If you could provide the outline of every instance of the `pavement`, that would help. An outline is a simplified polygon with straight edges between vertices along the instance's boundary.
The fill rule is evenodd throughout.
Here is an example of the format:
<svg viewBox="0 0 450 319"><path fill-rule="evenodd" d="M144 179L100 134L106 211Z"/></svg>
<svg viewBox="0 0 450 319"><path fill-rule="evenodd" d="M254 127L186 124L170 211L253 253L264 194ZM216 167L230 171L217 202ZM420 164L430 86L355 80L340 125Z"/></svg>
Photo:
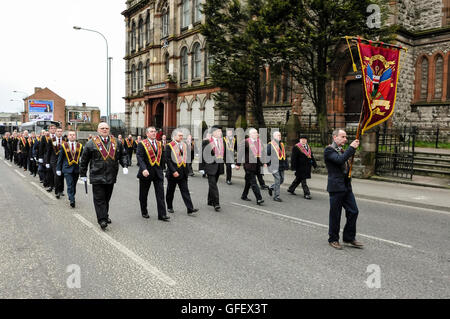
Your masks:
<svg viewBox="0 0 450 319"><path fill-rule="evenodd" d="M277 299L310 298L362 298L367 299L390 298L450 298L450 213L442 207L448 207L448 190L434 195L424 191L422 200L412 198L419 194L408 185L354 181L359 210L357 239L365 243L365 249L346 247L341 251L333 250L327 242L329 200L324 190L325 177L314 175L309 183L313 190L311 200L282 191L282 203L274 202L264 190L264 206L256 205L254 195L250 193L251 203L240 200L244 182L234 170L233 185L227 185L222 176L219 181L222 211L218 212L206 205L207 181L198 174L188 180L193 202L200 211L194 216L188 216L178 190L175 195L174 213L168 223L157 220L156 205L152 186L148 198L150 219L143 219L139 212L137 170L136 164L130 167L128 175L119 174L111 202L110 216L112 220L106 231L100 231L94 212L91 186L86 196L82 183L78 185L76 208L71 210L66 196L58 200L43 189L38 179L0 159L0 200L2 219L0 229L0 298L102 298L160 298L164 299L181 298L197 299L210 298ZM372 199L389 195L399 202ZM434 202L434 208L421 208L420 204ZM366 191L372 198L363 198ZM265 175L266 183L271 176Z"/></svg>

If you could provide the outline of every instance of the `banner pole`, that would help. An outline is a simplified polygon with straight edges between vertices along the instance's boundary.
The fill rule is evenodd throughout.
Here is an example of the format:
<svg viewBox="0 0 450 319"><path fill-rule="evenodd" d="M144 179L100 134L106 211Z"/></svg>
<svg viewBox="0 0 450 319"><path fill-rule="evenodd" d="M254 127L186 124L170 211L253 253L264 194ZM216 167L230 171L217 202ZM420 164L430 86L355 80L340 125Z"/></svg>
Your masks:
<svg viewBox="0 0 450 319"><path fill-rule="evenodd" d="M363 98L363 101L361 109L360 116L358 124L357 132L356 137L357 138L354 138L359 140L361 128L361 122L363 117L364 107L365 100ZM355 154L354 153L351 159L349 171L348 176L348 178L351 178L352 172L352 168L354 160L354 158Z"/></svg>

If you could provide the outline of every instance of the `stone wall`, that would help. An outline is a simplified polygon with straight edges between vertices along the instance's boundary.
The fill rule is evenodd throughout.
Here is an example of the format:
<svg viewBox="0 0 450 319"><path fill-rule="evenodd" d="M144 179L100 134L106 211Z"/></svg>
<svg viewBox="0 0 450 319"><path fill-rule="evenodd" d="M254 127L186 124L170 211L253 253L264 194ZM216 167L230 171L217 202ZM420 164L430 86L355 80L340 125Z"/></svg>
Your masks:
<svg viewBox="0 0 450 319"><path fill-rule="evenodd" d="M399 0L396 5L395 11L397 15L396 22L400 25L411 31L421 31L430 29L439 28L442 26L442 11L443 5L442 0Z"/></svg>

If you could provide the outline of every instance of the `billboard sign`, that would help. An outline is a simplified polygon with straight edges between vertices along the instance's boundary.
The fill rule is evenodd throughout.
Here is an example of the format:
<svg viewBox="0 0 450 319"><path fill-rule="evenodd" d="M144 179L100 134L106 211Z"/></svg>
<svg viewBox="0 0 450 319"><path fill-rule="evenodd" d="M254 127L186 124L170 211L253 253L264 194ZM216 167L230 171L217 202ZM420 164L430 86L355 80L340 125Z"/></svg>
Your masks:
<svg viewBox="0 0 450 319"><path fill-rule="evenodd" d="M46 120L54 120L53 116L54 106L54 101L52 100L28 100L29 114L29 121Z"/></svg>
<svg viewBox="0 0 450 319"><path fill-rule="evenodd" d="M71 123L78 122L91 122L92 115L90 111L68 111L68 122L73 122Z"/></svg>

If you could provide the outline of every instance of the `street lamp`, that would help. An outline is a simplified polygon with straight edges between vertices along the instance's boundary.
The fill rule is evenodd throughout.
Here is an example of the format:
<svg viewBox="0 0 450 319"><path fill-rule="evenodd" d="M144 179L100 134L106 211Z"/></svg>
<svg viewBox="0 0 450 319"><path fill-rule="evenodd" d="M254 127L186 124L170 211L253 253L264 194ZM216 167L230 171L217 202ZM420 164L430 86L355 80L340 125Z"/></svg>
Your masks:
<svg viewBox="0 0 450 319"><path fill-rule="evenodd" d="M110 124L111 101L111 57L109 57L108 42L105 36L101 33L95 30L88 29L77 26L74 26L73 29L78 30L83 30L97 33L103 37L106 43L106 53L107 73L107 122L109 126Z"/></svg>

